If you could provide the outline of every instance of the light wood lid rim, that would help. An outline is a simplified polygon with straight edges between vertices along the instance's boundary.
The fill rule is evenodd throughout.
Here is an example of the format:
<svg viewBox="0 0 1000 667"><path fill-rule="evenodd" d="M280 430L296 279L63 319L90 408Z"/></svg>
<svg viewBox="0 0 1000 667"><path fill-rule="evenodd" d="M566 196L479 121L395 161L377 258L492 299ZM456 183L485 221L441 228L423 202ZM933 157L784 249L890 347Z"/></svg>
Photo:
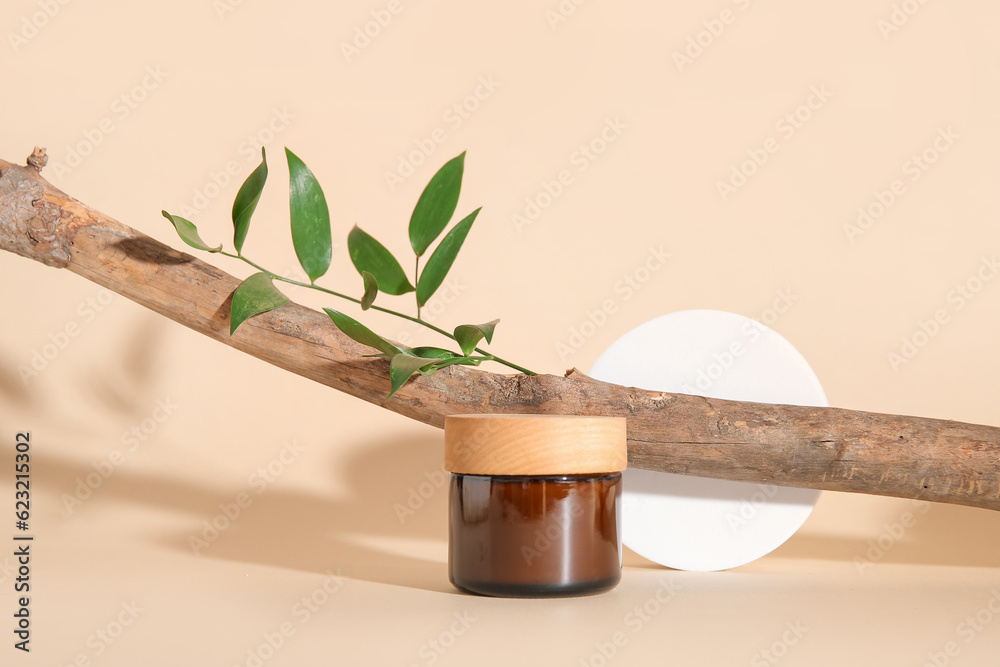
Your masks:
<svg viewBox="0 0 1000 667"><path fill-rule="evenodd" d="M565 415L477 414L447 416L445 420L445 469L455 473L489 475L545 475L609 473L624 470L627 465L626 419L621 417Z"/></svg>

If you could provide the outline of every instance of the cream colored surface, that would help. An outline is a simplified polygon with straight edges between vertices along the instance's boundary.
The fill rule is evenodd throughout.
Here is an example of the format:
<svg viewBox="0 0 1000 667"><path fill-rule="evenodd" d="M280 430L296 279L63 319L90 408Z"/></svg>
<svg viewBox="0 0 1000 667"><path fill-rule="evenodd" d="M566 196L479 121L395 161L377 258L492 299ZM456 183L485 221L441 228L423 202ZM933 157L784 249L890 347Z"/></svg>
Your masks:
<svg viewBox="0 0 1000 667"><path fill-rule="evenodd" d="M627 463L626 418L613 417L546 415L515 415L484 414L480 415L455 415L445 417L444 470L457 473L492 475L549 475L616 472L626 469Z"/></svg>
<svg viewBox="0 0 1000 667"><path fill-rule="evenodd" d="M391 4L188 0L167 4L9 0L4 9L2 157L19 161L38 143L51 151L47 176L67 192L145 232L179 246L160 209L196 218L206 241L227 240L232 198L259 158L248 137L265 139L273 172L244 251L274 271L296 272L288 230L282 145L291 147L320 177L336 221L335 267L322 283L362 292L342 241L356 222L401 256L409 252L404 225L424 183L443 161L468 149L460 215L485 205L449 282L425 314L442 327L502 317L492 349L537 371L586 370L607 344L640 322L680 308L715 308L759 317L796 345L817 372L833 405L998 424L1000 280L994 280L1000 240L996 191L1000 145L1000 7L994 2L584 2L401 2L388 25L348 62L340 45ZM664 571L628 554L622 586L604 597L543 601L493 600L459 595L447 583L442 433L248 359L69 274L4 254L0 259L4 324L0 338L0 496L10 508L0 538L10 545L14 433L30 429L33 442L33 652L13 651L12 546L0 549L2 665L254 665L375 665L924 664L995 665L1000 646L1000 516L986 511L826 493L802 531L774 554L731 572L699 574ZM438 345L407 325L374 314L365 321L390 337ZM430 140L436 150L392 189L384 176ZM753 157L745 182L724 200L717 185ZM676 61L690 41L706 44L689 65ZM49 356L37 376L20 377L36 353ZM318 307L330 301L297 291L293 298ZM216 257L228 271L248 276L247 267ZM858 223L858 207L876 212L882 216ZM89 154L70 169L70 148ZM571 15L550 26L561 5Z"/></svg>

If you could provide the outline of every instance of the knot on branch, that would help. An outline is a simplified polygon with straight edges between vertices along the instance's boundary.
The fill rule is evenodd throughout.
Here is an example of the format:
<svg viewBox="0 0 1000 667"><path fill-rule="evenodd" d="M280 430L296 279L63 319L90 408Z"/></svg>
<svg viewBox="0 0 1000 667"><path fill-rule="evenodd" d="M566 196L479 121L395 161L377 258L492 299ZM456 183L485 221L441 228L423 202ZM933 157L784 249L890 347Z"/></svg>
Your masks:
<svg viewBox="0 0 1000 667"><path fill-rule="evenodd" d="M31 155L29 155L26 161L28 167L33 168L36 172L40 173L43 168L47 165L48 157L45 148L35 146Z"/></svg>
<svg viewBox="0 0 1000 667"><path fill-rule="evenodd" d="M0 248L31 258L53 267L64 268L70 263L70 244L60 224L63 216L67 214L61 206L48 200L43 183L31 167L20 167L0 162ZM38 164L43 165L46 159L43 149L36 149Z"/></svg>

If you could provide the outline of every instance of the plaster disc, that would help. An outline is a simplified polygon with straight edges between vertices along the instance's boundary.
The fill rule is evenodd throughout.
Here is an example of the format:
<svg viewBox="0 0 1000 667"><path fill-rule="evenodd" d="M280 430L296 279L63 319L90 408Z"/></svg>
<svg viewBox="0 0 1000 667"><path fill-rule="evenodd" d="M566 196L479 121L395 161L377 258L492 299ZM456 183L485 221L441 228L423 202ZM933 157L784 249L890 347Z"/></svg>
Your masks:
<svg viewBox="0 0 1000 667"><path fill-rule="evenodd" d="M736 400L818 406L828 405L821 383L800 353L783 337L755 320L736 314L711 310L689 310L658 317L628 332L609 347L595 363L590 374L595 379L638 388ZM794 534L810 514L820 492L814 490L702 478L629 468L624 474L623 509L623 543L646 559L676 569L699 571L723 570L746 564L774 550Z"/></svg>

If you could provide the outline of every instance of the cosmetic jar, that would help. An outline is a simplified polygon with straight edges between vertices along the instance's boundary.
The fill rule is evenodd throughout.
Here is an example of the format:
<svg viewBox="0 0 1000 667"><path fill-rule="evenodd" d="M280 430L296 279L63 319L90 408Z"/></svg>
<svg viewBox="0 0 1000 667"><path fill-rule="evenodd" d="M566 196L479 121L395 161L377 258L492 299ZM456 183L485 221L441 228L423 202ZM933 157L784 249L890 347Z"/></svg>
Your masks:
<svg viewBox="0 0 1000 667"><path fill-rule="evenodd" d="M590 594L612 589L621 578L621 472L627 465L625 418L588 416L479 414L448 416L445 422L445 469L451 472L449 507L449 578L457 588L475 594L509 597L545 597Z"/></svg>

